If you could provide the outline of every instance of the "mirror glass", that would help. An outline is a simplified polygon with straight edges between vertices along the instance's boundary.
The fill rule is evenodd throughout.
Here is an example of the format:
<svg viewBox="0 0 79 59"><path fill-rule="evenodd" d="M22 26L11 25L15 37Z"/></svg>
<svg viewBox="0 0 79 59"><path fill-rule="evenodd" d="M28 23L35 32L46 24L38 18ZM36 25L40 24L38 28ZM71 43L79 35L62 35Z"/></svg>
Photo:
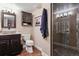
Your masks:
<svg viewBox="0 0 79 59"><path fill-rule="evenodd" d="M14 27L14 17L15 16L11 15L4 14L4 27L7 27L9 25L12 27Z"/></svg>

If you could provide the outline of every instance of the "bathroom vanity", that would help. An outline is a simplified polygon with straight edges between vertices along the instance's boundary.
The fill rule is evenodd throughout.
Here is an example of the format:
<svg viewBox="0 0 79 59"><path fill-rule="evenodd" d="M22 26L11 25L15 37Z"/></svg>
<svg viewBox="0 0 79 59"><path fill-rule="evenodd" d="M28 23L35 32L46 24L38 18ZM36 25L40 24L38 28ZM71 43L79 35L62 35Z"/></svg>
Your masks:
<svg viewBox="0 0 79 59"><path fill-rule="evenodd" d="M0 56L4 56L9 55L9 56L14 55L16 55L22 51L21 36L20 34L9 34L11 35L7 34L2 35L4 34L1 35L0 33Z"/></svg>

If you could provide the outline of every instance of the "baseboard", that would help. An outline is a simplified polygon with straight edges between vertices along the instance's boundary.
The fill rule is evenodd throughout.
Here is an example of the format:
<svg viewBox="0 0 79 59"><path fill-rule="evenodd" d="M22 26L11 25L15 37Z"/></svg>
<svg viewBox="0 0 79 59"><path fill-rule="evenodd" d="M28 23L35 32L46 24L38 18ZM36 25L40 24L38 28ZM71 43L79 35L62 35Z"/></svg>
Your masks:
<svg viewBox="0 0 79 59"><path fill-rule="evenodd" d="M36 48L41 51L43 57L44 56L48 56L42 49L42 48L36 45L35 46Z"/></svg>

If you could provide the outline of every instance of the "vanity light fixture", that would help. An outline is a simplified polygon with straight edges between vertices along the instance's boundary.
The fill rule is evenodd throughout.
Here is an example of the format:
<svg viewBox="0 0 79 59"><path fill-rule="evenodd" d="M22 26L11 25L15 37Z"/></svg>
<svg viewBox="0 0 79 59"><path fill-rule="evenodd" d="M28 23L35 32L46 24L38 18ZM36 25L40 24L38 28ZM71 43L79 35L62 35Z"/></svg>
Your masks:
<svg viewBox="0 0 79 59"><path fill-rule="evenodd" d="M74 13L71 11L67 11L69 12L59 13L61 14L56 14L56 18L61 17L72 15Z"/></svg>
<svg viewBox="0 0 79 59"><path fill-rule="evenodd" d="M65 11L64 16L67 16L69 14L66 12Z"/></svg>
<svg viewBox="0 0 79 59"><path fill-rule="evenodd" d="M16 12L14 12L10 9L5 9L1 11L6 12L14 14Z"/></svg>
<svg viewBox="0 0 79 59"><path fill-rule="evenodd" d="M68 15L72 15L74 13L70 11L69 10Z"/></svg>

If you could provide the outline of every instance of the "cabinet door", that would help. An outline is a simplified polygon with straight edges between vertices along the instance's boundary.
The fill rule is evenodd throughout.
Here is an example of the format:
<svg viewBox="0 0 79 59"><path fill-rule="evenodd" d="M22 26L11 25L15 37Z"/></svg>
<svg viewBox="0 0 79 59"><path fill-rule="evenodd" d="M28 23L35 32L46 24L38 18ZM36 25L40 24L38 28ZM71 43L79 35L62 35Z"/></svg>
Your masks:
<svg viewBox="0 0 79 59"><path fill-rule="evenodd" d="M18 39L12 39L11 42L11 48L10 46L11 49L10 51L12 56L13 55L20 53L22 50L22 46Z"/></svg>
<svg viewBox="0 0 79 59"><path fill-rule="evenodd" d="M9 52L8 47L9 49L9 40L3 40L5 39L1 40L0 41L0 55L7 55Z"/></svg>
<svg viewBox="0 0 79 59"><path fill-rule="evenodd" d="M18 46L20 45L17 39L13 39L12 41L11 39L11 47L12 51L11 49L12 53L14 53L18 52L20 47Z"/></svg>

